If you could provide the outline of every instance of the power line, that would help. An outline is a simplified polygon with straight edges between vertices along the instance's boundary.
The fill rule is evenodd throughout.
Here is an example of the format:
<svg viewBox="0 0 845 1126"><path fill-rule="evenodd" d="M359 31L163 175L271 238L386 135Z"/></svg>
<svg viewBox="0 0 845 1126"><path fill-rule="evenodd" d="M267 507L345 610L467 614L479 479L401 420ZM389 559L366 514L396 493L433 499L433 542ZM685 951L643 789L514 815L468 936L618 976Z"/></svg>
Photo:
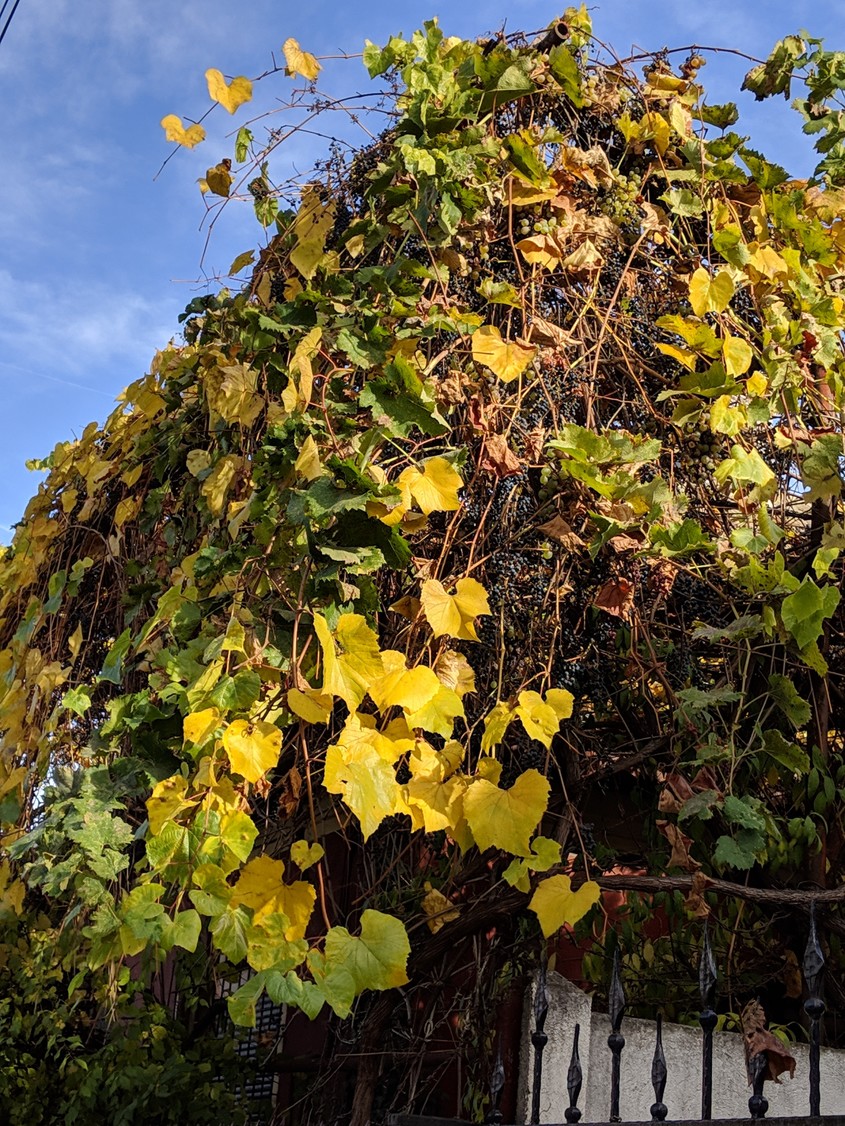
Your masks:
<svg viewBox="0 0 845 1126"><path fill-rule="evenodd" d="M1 45L8 30L20 2L20 0L15 0L14 4L10 12L5 24L0 32L0 43ZM8 3L8 0L4 0L3 6L0 10L0 19L1 19Z"/></svg>

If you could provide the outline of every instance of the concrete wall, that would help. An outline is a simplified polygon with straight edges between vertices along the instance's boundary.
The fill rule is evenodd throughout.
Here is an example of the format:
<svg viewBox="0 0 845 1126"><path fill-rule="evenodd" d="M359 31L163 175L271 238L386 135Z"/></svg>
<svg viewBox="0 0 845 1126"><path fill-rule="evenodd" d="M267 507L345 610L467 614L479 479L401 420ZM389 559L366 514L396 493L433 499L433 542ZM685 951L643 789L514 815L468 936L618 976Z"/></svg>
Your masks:
<svg viewBox="0 0 845 1126"><path fill-rule="evenodd" d="M607 1121L609 1116L611 1054L606 1044L611 1025L606 1014L592 1014L591 998L558 974L550 973L547 985L550 1002L545 1028L549 1041L545 1049L541 1099L541 1123L563 1123L569 1102L566 1084L575 1024L581 1027L579 1049L584 1079L579 1106L583 1113L582 1123ZM702 1034L700 1028L663 1023L663 1042L668 1074L664 1100L671 1120L700 1118ZM626 1017L621 1027L626 1043L622 1053L620 1112L623 1122L649 1122L654 1095L650 1082L656 1024ZM742 1037L734 1032L714 1034L713 1087L713 1118L749 1117L748 1100L752 1092L747 1083ZM764 1093L769 1102L769 1117L808 1115L808 1045L796 1043L790 1047L797 1060L794 1078L784 1076L780 1085L766 1082ZM821 1049L821 1114L845 1114L845 1052ZM529 1121L533 1059L530 1033L533 1026L533 993L526 999L520 1079L521 1121Z"/></svg>

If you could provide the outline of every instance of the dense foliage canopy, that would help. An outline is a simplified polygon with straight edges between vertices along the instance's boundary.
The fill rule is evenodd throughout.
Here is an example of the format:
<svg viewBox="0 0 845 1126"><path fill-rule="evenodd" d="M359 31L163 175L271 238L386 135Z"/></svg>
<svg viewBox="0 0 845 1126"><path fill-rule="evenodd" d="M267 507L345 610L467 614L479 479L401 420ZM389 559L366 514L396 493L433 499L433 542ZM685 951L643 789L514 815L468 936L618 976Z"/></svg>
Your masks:
<svg viewBox="0 0 845 1126"><path fill-rule="evenodd" d="M839 97L845 61L805 35L788 37L745 80L757 97L785 93L801 73L798 107L821 155L814 179L795 181L735 132L736 106L706 104L698 52L643 57L643 75L595 50L586 11L571 9L534 43L518 35L475 42L446 37L437 24L364 52L382 135L357 152L338 141L309 177L278 183L273 165L296 128L242 126L232 155L211 166L200 186L214 209L248 200L268 238L233 264L234 283L190 304L180 340L161 351L105 423L58 447L0 565L0 816L3 820L0 1095L11 1105L42 1078L54 1052L63 1094L80 1120L116 1100L129 1121L215 1121L226 1062L208 1054L222 980L242 982L227 1001L231 1020L248 1028L263 994L313 1017L333 1013L323 1076L350 1050L362 1063L348 1113L367 1122L380 1067L441 1037L476 1061L490 1048L482 1014L525 964L520 952L576 925L586 976L604 975L589 938L617 925L643 1001L656 994L665 964L691 965L697 938L639 926L657 897L670 916L715 916L717 941L732 950L728 1002L794 964L794 926L753 915L755 901L802 882L836 889L845 870L841 576L845 295L845 153ZM285 70L306 83L285 108L301 117L366 110L318 93L319 61L288 39ZM253 97L252 82L207 71L210 99L233 114ZM418 1068L390 1071L384 1109L409 1105L425 1086ZM193 149L205 131L170 114L162 123L170 140ZM629 886L655 894L609 913L600 889ZM742 911L748 929L742 951L729 941Z"/></svg>

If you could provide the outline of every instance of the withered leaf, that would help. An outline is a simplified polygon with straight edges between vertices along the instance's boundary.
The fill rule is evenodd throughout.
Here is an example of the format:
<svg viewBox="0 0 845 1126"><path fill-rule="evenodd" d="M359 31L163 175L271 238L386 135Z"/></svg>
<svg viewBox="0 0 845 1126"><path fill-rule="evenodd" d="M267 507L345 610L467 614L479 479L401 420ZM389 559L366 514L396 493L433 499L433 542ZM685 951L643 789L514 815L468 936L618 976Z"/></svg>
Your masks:
<svg viewBox="0 0 845 1126"><path fill-rule="evenodd" d="M547 522L539 526L538 530L550 539L554 540L570 551L575 551L585 546L583 540L573 530L568 523L559 516L555 516Z"/></svg>
<svg viewBox="0 0 845 1126"><path fill-rule="evenodd" d="M767 1064L763 1080L780 1083L779 1076L787 1071L791 1078L795 1073L796 1060L785 1044L765 1028L766 1020L765 1012L759 1001L753 1000L748 1002L742 1012L741 1017L749 1085L752 1085L751 1060L762 1053L766 1058Z"/></svg>
<svg viewBox="0 0 845 1126"><path fill-rule="evenodd" d="M521 463L510 448L504 435L500 434L492 434L485 439L483 460L481 464L482 468L491 471L500 479L520 474L522 470Z"/></svg>
<svg viewBox="0 0 845 1126"><path fill-rule="evenodd" d="M684 834L674 822L656 821L655 823L658 829L666 838L672 849L671 855L667 867L678 867L687 872L692 873L698 870L702 866L689 854L689 848L692 843L692 839Z"/></svg>
<svg viewBox="0 0 845 1126"><path fill-rule="evenodd" d="M603 610L626 621L630 620L632 612L634 599L634 585L623 577L606 581L599 590L593 603L596 608Z"/></svg>

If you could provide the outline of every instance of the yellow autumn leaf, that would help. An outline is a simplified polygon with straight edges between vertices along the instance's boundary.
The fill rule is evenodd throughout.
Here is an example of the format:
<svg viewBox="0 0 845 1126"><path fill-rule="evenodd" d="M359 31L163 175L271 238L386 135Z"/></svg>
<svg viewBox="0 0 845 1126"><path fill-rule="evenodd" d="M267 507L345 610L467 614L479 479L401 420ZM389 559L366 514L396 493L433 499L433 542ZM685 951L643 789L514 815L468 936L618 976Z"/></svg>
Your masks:
<svg viewBox="0 0 845 1126"><path fill-rule="evenodd" d="M160 123L165 131L166 140L175 142L185 147L192 148L204 140L206 135L203 127L197 123L190 124L186 129L180 118L174 114L170 114L162 118Z"/></svg>
<svg viewBox="0 0 845 1126"><path fill-rule="evenodd" d="M742 337L728 336L723 340L722 351L725 369L729 376L739 376L744 374L750 367L753 355L750 345Z"/></svg>
<svg viewBox="0 0 845 1126"><path fill-rule="evenodd" d="M291 845L290 854L292 860L302 872L321 860L325 853L323 846L318 843L309 843L304 840L297 840Z"/></svg>
<svg viewBox="0 0 845 1126"><path fill-rule="evenodd" d="M447 743L440 752L424 741L419 741L408 761L411 778L405 787L405 796L412 813L417 812L422 820L421 828L430 833L442 830L455 831L463 818L463 796L468 784L465 776L455 773L463 760L464 747L456 741Z"/></svg>
<svg viewBox="0 0 845 1126"><path fill-rule="evenodd" d="M72 634L68 638L67 642L71 657L73 663L79 653L83 640L83 632L81 623L78 623Z"/></svg>
<svg viewBox="0 0 845 1126"><path fill-rule="evenodd" d="M315 439L309 434L304 441L294 465L294 470L308 481L315 480L326 473Z"/></svg>
<svg viewBox="0 0 845 1126"><path fill-rule="evenodd" d="M302 50L296 38L290 37L284 42L282 48L286 62L286 73L290 76L300 75L310 81L314 81L322 68L314 55Z"/></svg>
<svg viewBox="0 0 845 1126"><path fill-rule="evenodd" d="M397 706L412 711L420 710L435 697L441 687L441 683L436 674L431 668L421 665L409 670L404 653L392 650L384 650L382 656L385 674L369 686L369 695L382 713L392 706Z"/></svg>
<svg viewBox="0 0 845 1126"><path fill-rule="evenodd" d="M572 715L573 696L563 688L549 691L545 702L538 692L524 691L519 694L518 705L515 710L529 736L539 741L549 749L562 721Z"/></svg>
<svg viewBox="0 0 845 1126"><path fill-rule="evenodd" d="M505 342L497 326L485 325L476 330L472 335L472 353L474 361L487 367L505 383L513 382L525 371L536 353L536 349L532 346L513 342Z"/></svg>
<svg viewBox="0 0 845 1126"><path fill-rule="evenodd" d="M698 357L695 352L678 346L661 342L655 342L655 347L662 353L674 359L685 367L690 370L694 370L696 366Z"/></svg>
<svg viewBox="0 0 845 1126"><path fill-rule="evenodd" d="M263 721L249 722L245 720L236 720L226 728L223 737L223 744L228 756L233 771L251 783L257 782L264 774L278 763L282 740L281 730L274 725Z"/></svg>
<svg viewBox="0 0 845 1126"><path fill-rule="evenodd" d="M746 386L749 395L756 397L761 397L765 396L768 390L768 379L762 372L758 371L747 379Z"/></svg>
<svg viewBox="0 0 845 1126"><path fill-rule="evenodd" d="M400 793L393 766L385 760L371 744L360 742L351 746L335 744L327 748L323 784L328 792L340 795L358 820L365 840L376 830L385 818L394 814Z"/></svg>
<svg viewBox="0 0 845 1126"><path fill-rule="evenodd" d="M782 256L769 246L759 246L750 256L747 266L750 275L753 281L758 281L762 279L773 280L786 277L790 269Z"/></svg>
<svg viewBox="0 0 845 1126"><path fill-rule="evenodd" d="M283 935L288 942L304 938L316 897L316 891L310 883L299 881L287 885L282 882L285 867L283 862L263 854L249 861L242 870L233 891L231 907L243 906L252 910L254 924L272 913L286 915L289 924Z"/></svg>
<svg viewBox="0 0 845 1126"><path fill-rule="evenodd" d="M493 747L501 742L515 715L514 710L507 702L498 702L485 718L485 729L482 738L481 749L486 755Z"/></svg>
<svg viewBox="0 0 845 1126"><path fill-rule="evenodd" d="M476 690L475 674L467 659L463 654L451 649L447 649L438 656L434 666L434 671L444 685L452 689L461 697ZM421 605L419 603L417 613Z"/></svg>
<svg viewBox="0 0 845 1126"><path fill-rule="evenodd" d="M708 313L721 313L726 309L735 291L733 279L725 269L712 276L701 266L694 271L689 284L689 297L691 306L696 316L701 317Z"/></svg>
<svg viewBox="0 0 845 1126"><path fill-rule="evenodd" d="M306 280L312 278L324 253L326 240L334 224L336 200L332 198L324 201L322 192L318 186L308 185L302 189L300 207L293 225L293 231L296 242L290 253L290 261Z"/></svg>
<svg viewBox="0 0 845 1126"><path fill-rule="evenodd" d="M327 724L331 716L334 704L333 696L325 695L313 689L302 691L294 687L287 692L287 701L288 707L293 714L309 723L320 723Z"/></svg>
<svg viewBox="0 0 845 1126"><path fill-rule="evenodd" d="M437 933L449 922L459 918L459 909L437 889L433 888L428 881L425 886L427 892L422 901L422 907L427 917L427 924L432 933Z"/></svg>
<svg viewBox="0 0 845 1126"><path fill-rule="evenodd" d="M314 625L323 653L323 678L322 693L340 697L352 710L358 706L372 685L382 677L385 671L376 635L361 615L353 614L340 616L333 636L323 615L314 614ZM340 651L335 648L335 638Z"/></svg>
<svg viewBox="0 0 845 1126"><path fill-rule="evenodd" d="M455 691L441 684L434 696L419 708L413 711L406 711L406 717L409 728L419 729L440 735L448 740L453 733L454 719L466 715L460 698Z"/></svg>
<svg viewBox="0 0 845 1126"><path fill-rule="evenodd" d="M231 83L227 84L223 75L219 70L210 67L205 73L210 98L224 107L230 114L234 114L239 107L252 99L252 82L244 76L238 76L232 79Z"/></svg>
<svg viewBox="0 0 845 1126"><path fill-rule="evenodd" d="M229 454L219 459L211 472L204 481L200 491L205 498L212 516L222 515L229 490L241 464L241 459L233 454Z"/></svg>
<svg viewBox="0 0 845 1126"><path fill-rule="evenodd" d="M421 602L424 615L432 629L435 637L448 636L466 640L478 641L474 620L477 616L491 614L487 594L481 583L466 576L456 582L454 595L450 595L438 580L430 579L422 583Z"/></svg>
<svg viewBox="0 0 845 1126"><path fill-rule="evenodd" d="M233 180L230 168L230 160L225 160L207 169L205 179L200 181L201 190L208 191L223 198L228 198Z"/></svg>
<svg viewBox="0 0 845 1126"><path fill-rule="evenodd" d="M7 861L3 861L0 865L0 914L9 914L13 913L18 916L22 915L25 892L25 886L23 882L12 877L11 869Z"/></svg>
<svg viewBox="0 0 845 1126"><path fill-rule="evenodd" d="M552 236L538 234L521 239L516 245L527 262L532 265L536 265L548 270L554 270L560 263L564 253L560 245Z"/></svg>
<svg viewBox="0 0 845 1126"><path fill-rule="evenodd" d="M463 800L463 811L476 842L482 852L491 847L502 849L518 856L529 856L531 851L529 841L546 811L549 791L549 784L546 778L536 770L530 769L520 775L509 790L504 790L482 778L476 778L466 791Z"/></svg>
<svg viewBox="0 0 845 1126"><path fill-rule="evenodd" d="M564 925L573 925L586 915L590 909L600 898L601 890L598 884L593 881L586 881L576 891L572 891L570 878L565 875L555 875L542 880L538 886L528 906L537 915L544 936L549 937L557 932Z"/></svg>
<svg viewBox="0 0 845 1126"><path fill-rule="evenodd" d="M650 133L653 138L655 147L659 155L663 156L668 148L670 137L670 127L668 121L659 113L652 111L643 115L640 123L646 134Z"/></svg>
<svg viewBox="0 0 845 1126"><path fill-rule="evenodd" d="M192 713L183 718L183 738L185 743L189 742L199 746L203 744L212 736L219 725L222 717L217 707L209 707L198 712Z"/></svg>
<svg viewBox="0 0 845 1126"><path fill-rule="evenodd" d="M187 799L188 780L182 775L177 774L160 781L153 789L150 797L146 802L150 833L155 836L159 834L164 824L175 817L179 813L196 805L196 801Z"/></svg>
<svg viewBox="0 0 845 1126"><path fill-rule="evenodd" d="M402 508L409 509L414 501L422 512L428 515L436 511L454 511L460 508L458 492L463 485L463 481L459 473L444 457L433 457L424 462L421 470L409 465L397 478L396 485L402 495Z"/></svg>

